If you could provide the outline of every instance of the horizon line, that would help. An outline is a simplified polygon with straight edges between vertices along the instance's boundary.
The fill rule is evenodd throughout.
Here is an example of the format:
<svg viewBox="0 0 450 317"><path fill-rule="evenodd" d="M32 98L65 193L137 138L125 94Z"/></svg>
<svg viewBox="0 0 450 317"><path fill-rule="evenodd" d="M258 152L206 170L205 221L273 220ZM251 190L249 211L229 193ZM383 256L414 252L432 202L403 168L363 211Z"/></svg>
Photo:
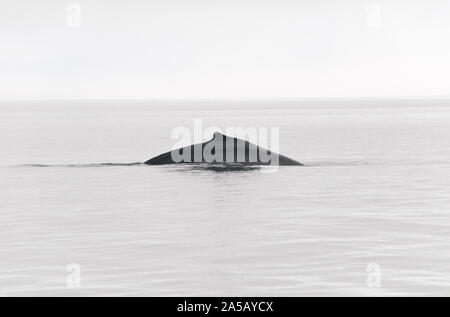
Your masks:
<svg viewBox="0 0 450 317"><path fill-rule="evenodd" d="M276 101L281 102L321 101L403 101L426 100L450 100L450 95L448 96L371 96L339 97L289 97L259 98L255 97L249 98L170 98L46 98L36 99L38 98L20 99L16 98L12 99L0 99L0 103L9 102L124 102L122 101L133 102L272 102Z"/></svg>

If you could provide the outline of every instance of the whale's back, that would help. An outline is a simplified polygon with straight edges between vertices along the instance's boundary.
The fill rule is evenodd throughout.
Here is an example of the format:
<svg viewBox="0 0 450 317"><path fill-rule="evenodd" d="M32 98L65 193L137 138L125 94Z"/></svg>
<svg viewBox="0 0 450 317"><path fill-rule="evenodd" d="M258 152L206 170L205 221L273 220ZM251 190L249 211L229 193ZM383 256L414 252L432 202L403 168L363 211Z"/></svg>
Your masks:
<svg viewBox="0 0 450 317"><path fill-rule="evenodd" d="M213 139L207 142L192 145L170 151L159 155L145 162L145 164L152 165L180 164L205 163L239 163L245 165L268 165L291 166L302 166L303 164L290 158L271 151L244 140L227 136L219 133L215 133Z"/></svg>

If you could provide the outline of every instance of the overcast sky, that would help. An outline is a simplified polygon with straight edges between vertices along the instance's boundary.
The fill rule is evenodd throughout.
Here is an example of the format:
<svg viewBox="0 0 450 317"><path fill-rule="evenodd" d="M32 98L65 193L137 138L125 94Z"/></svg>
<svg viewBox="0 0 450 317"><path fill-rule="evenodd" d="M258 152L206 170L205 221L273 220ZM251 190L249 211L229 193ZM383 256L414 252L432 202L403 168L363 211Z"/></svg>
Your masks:
<svg viewBox="0 0 450 317"><path fill-rule="evenodd" d="M268 98L434 96L450 96L450 0L391 0L375 1L353 0L158 0L93 0L75 1L81 9L81 20L77 14L77 6L67 7L72 1L52 0L2 0L0 10L0 99L137 99L160 98Z"/></svg>

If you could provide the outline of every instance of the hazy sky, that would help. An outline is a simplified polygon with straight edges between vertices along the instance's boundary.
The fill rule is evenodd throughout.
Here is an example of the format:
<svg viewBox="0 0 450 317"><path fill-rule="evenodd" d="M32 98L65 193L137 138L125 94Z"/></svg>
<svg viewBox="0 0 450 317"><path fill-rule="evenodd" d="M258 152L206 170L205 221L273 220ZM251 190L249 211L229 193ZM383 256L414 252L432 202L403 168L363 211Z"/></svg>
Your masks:
<svg viewBox="0 0 450 317"><path fill-rule="evenodd" d="M375 1L353 0L158 0L94 0L74 1L81 9L81 21L77 17L77 5L67 8L71 1L53 0L0 0L0 99L103 99L190 98L280 98L392 96L450 96L450 0L391 0Z"/></svg>

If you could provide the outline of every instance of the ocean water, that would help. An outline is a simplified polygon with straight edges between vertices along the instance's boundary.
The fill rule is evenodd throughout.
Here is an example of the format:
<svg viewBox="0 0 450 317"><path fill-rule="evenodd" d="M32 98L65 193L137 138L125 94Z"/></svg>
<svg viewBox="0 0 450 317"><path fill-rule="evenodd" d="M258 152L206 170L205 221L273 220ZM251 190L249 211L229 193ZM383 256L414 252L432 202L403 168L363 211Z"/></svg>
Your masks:
<svg viewBox="0 0 450 317"><path fill-rule="evenodd" d="M424 100L398 101L249 102L13 102L0 104L0 295L114 296L238 296L387 295L450 295L450 102ZM191 166L146 166L138 163L172 148L171 132L177 127L193 128L195 118L202 119L204 127L278 127L280 132L280 152L306 164L302 167L281 167L270 174L258 169L223 171Z"/></svg>

